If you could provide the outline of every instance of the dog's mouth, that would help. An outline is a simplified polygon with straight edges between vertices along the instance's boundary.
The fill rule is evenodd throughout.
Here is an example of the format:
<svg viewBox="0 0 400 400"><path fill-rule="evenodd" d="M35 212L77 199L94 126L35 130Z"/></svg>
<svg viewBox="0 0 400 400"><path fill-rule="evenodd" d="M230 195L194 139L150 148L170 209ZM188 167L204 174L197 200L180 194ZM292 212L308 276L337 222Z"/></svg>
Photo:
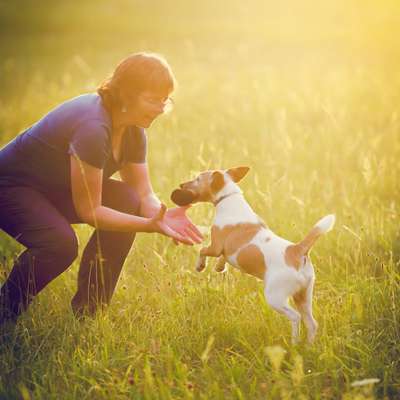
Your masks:
<svg viewBox="0 0 400 400"><path fill-rule="evenodd" d="M173 191L171 195L171 199L176 205L181 206L185 206L190 204L194 202L197 197L196 193L192 190L186 189L181 189L181 188Z"/></svg>

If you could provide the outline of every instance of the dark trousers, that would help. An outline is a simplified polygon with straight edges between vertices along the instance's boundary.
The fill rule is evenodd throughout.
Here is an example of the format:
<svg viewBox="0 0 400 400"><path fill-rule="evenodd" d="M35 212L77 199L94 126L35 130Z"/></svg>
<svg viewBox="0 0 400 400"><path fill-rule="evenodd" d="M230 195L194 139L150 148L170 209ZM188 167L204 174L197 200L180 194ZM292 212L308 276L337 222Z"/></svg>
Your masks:
<svg viewBox="0 0 400 400"><path fill-rule="evenodd" d="M74 210L70 195L60 193L47 195L32 188L24 186L0 188L0 228L26 247L15 262L12 270L0 290L0 320L15 317L28 307L33 298L50 282L67 269L77 257L78 249L78 241L70 224L81 223ZM74 313L78 315L85 313L94 314L98 307L109 303L113 293L125 259L135 238L135 233L94 230L83 252L78 277L77 291L71 302ZM134 190L126 184L112 179L103 181L102 205L133 215L139 214L140 201Z"/></svg>

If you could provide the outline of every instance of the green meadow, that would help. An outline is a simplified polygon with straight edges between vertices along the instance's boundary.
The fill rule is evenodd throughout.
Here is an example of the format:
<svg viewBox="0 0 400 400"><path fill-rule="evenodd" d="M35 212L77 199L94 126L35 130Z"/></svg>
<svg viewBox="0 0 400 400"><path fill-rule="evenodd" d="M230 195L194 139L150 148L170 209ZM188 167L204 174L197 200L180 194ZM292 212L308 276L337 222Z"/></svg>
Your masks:
<svg viewBox="0 0 400 400"><path fill-rule="evenodd" d="M275 233L294 242L301 240L319 218L335 212L337 219L334 229L315 244L312 255L317 277L314 294L314 313L320 328L314 345L307 345L302 327L302 342L291 346L289 321L266 305L261 282L232 268L220 275L213 270L215 260L209 259L207 271L198 274L194 267L200 246L175 246L168 238L139 233L125 265L111 306L93 319L75 321L69 303L75 291L79 259L36 298L29 310L20 319L12 337L0 342L0 399L400 399L400 185L400 5L397 0L316 2L309 0L273 2L269 0L230 1L92 0L46 1L16 0L0 2L0 142L1 146L64 100L95 89L121 59L134 51L149 50L166 56L180 85L174 94L175 108L170 114L160 117L148 131L149 146L148 160L153 186L160 199L171 207L170 193L181 182L206 169L248 165L252 169L240 185L249 203ZM0 282L4 281L22 247L0 231ZM215 211L210 204L198 204L188 211L194 222L208 233ZM75 225L81 251L93 228Z"/></svg>

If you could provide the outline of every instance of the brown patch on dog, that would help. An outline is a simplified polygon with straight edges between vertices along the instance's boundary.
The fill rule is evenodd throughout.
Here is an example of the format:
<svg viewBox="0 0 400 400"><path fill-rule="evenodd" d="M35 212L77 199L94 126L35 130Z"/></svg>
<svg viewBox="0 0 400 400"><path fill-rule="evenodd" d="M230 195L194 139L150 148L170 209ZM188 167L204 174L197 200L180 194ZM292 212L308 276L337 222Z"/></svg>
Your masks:
<svg viewBox="0 0 400 400"><path fill-rule="evenodd" d="M266 265L265 261L264 256L259 247L253 244L249 244L240 251L237 257L237 261L238 265L242 271L263 280L266 270Z"/></svg>
<svg viewBox="0 0 400 400"><path fill-rule="evenodd" d="M293 267L298 270L300 268L301 264L301 255L302 257L301 248L297 245L290 245L286 248L284 257L287 265Z"/></svg>
<svg viewBox="0 0 400 400"><path fill-rule="evenodd" d="M180 184L180 188L184 190L188 190L193 192L195 196L193 203L202 202L212 202L215 194L216 193L223 188L224 184L225 184L223 172L222 170L211 170L200 173L197 178Z"/></svg>
<svg viewBox="0 0 400 400"><path fill-rule="evenodd" d="M225 185L225 181L223 173L219 171L215 171L212 173L211 184L211 188L214 193L218 193L224 186Z"/></svg>
<svg viewBox="0 0 400 400"><path fill-rule="evenodd" d="M293 299L297 307L297 308L301 308L303 304L305 304L307 296L307 290L305 289L300 290L300 291L293 295Z"/></svg>
<svg viewBox="0 0 400 400"><path fill-rule="evenodd" d="M301 265L301 257L307 255L311 248L315 242L321 235L321 231L318 227L314 227L307 235L302 241L294 245L290 245L286 248L285 253L285 260L286 264L295 268L298 270Z"/></svg>
<svg viewBox="0 0 400 400"><path fill-rule="evenodd" d="M301 249L301 250L304 255L308 253L315 242L322 234L321 230L317 227L313 227L311 230L303 240L297 244Z"/></svg>
<svg viewBox="0 0 400 400"><path fill-rule="evenodd" d="M244 245L252 240L259 231L263 228L262 224L243 223L237 225L231 230L229 235L226 239L224 245L224 252L226 256L231 255Z"/></svg>
<svg viewBox="0 0 400 400"><path fill-rule="evenodd" d="M211 232L211 237L212 243L218 243L222 245L223 253L226 257L236 252L239 248L248 243L252 240L252 239L264 226L263 224L241 223L243 224L229 225L225 225L222 229L215 226L212 227Z"/></svg>

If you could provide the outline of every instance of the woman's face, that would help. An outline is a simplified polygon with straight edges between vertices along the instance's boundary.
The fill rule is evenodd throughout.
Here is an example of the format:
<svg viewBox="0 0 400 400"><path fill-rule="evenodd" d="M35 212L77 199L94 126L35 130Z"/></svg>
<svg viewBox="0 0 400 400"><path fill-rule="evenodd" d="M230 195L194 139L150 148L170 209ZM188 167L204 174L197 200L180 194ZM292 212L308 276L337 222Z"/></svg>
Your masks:
<svg viewBox="0 0 400 400"><path fill-rule="evenodd" d="M133 96L126 96L126 99L123 98L124 110L121 114L122 119L121 123L125 125L134 125L139 127L148 128L157 117L161 114L168 111L172 105L172 101L170 97L170 93L164 93L147 90Z"/></svg>

